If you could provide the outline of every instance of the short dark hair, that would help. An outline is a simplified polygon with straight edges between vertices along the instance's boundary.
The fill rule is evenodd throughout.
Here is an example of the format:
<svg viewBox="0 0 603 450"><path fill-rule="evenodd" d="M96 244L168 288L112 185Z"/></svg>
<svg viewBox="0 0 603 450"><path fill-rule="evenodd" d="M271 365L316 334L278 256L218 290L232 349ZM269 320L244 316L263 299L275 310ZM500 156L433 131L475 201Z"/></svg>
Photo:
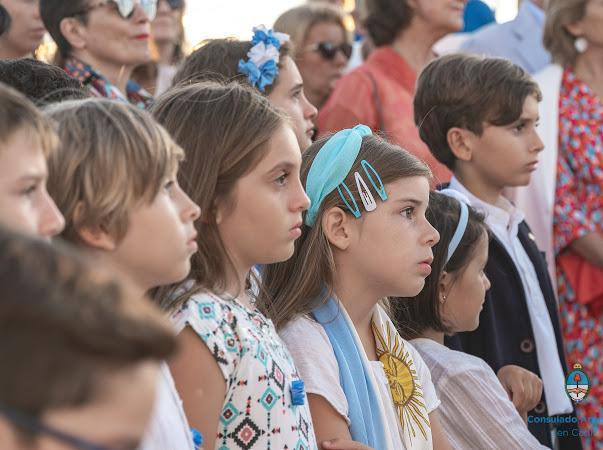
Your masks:
<svg viewBox="0 0 603 450"><path fill-rule="evenodd" d="M453 171L456 159L448 145L447 134L452 127L464 128L478 135L483 133L484 124L499 126L509 125L520 118L526 98L531 95L541 101L542 97L539 87L529 74L520 67L505 59L499 58L486 58L470 55L454 54L441 57L431 62L422 72L419 77L414 102L414 119L419 129L420 136L437 160Z"/></svg>
<svg viewBox="0 0 603 450"><path fill-rule="evenodd" d="M81 99L90 97L89 91L77 80L71 77L63 70L56 66L47 64L31 58L0 60L0 81L14 88L22 93L38 106L40 107L70 99Z"/></svg>
<svg viewBox="0 0 603 450"><path fill-rule="evenodd" d="M228 82L235 81L245 85L250 86L247 76L238 72L238 64L241 59L247 60L247 54L252 46L251 41L241 41L228 38L224 39L212 39L204 41L199 48L187 57L174 77L172 82L173 86L206 81ZM280 47L280 59L278 65L281 69L282 59L286 56L290 56L291 48L287 42ZM274 83L266 87L264 94L268 96L278 82L278 75Z"/></svg>
<svg viewBox="0 0 603 450"><path fill-rule="evenodd" d="M86 259L65 245L22 236L2 229L0 235L0 348L0 404L4 407L37 417L52 409L80 406L94 400L101 390L104 377L108 373L128 368L145 361L160 361L171 355L175 349L176 339L169 324L149 301L141 298L138 291L125 281L118 281L112 272Z"/></svg>
<svg viewBox="0 0 603 450"><path fill-rule="evenodd" d="M373 43L378 47L389 45L397 38L399 34L409 26L414 14L408 0L366 0L366 16L364 20L364 24Z"/></svg>
<svg viewBox="0 0 603 450"><path fill-rule="evenodd" d="M415 298L399 298L391 300L390 305L399 333L404 339L412 339L420 337L425 330L429 328L439 332L451 333L449 326L443 322L440 314L439 285L441 274L445 271L451 274L455 279L461 275L475 254L477 244L484 234L488 232L484 220L484 216L469 206L469 217L467 226L459 245L448 262L445 262L448 251L448 246L458 225L460 216L460 205L458 200L436 192L431 192L429 200L429 204L426 214L428 221L440 233L440 240L433 248L434 259L432 263L432 273L426 278L423 290Z"/></svg>
<svg viewBox="0 0 603 450"><path fill-rule="evenodd" d="M60 29L61 22L64 18L73 17L85 10L88 4L87 0L40 0L40 15L45 27L57 45L58 53L58 60L61 61L69 57L72 49L71 45L63 35ZM77 17L85 23L87 16L79 14Z"/></svg>

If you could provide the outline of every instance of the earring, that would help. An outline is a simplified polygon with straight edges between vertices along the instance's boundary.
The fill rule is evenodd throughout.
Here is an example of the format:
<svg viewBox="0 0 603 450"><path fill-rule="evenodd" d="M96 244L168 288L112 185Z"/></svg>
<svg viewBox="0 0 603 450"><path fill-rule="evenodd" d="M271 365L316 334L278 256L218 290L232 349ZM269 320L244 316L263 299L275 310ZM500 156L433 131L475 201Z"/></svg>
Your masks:
<svg viewBox="0 0 603 450"><path fill-rule="evenodd" d="M588 41L583 37L577 37L574 42L574 46L578 53L583 53L587 50L588 46Z"/></svg>
<svg viewBox="0 0 603 450"><path fill-rule="evenodd" d="M442 304L445 303L446 299L446 295L442 295L441 298L441 302Z"/></svg>

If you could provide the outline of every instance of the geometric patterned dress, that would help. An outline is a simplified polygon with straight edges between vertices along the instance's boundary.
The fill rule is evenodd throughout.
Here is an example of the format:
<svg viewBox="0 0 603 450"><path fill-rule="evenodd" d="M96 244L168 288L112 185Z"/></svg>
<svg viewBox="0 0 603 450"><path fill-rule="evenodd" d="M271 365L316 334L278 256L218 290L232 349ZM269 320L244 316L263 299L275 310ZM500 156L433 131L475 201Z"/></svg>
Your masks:
<svg viewBox="0 0 603 450"><path fill-rule="evenodd" d="M210 350L225 379L227 390L219 420L215 449L225 450L230 449L313 450L317 447L307 399L304 392L302 402L292 400L292 382L300 378L288 350L280 339L272 322L257 310L250 310L234 300L226 300L208 293L192 296L173 317L177 330L181 331L185 326L190 326Z"/></svg>
<svg viewBox="0 0 603 450"><path fill-rule="evenodd" d="M603 104L596 94L569 69L565 69L562 78L559 108L559 145L553 226L555 250L558 258L574 240L590 233L603 233ZM584 448L603 448L603 316L600 308L577 302L575 293L557 259L557 279L560 308L560 320L564 338L568 370L571 371L574 364L579 363L590 380L591 386L587 398L576 405L580 429Z"/></svg>

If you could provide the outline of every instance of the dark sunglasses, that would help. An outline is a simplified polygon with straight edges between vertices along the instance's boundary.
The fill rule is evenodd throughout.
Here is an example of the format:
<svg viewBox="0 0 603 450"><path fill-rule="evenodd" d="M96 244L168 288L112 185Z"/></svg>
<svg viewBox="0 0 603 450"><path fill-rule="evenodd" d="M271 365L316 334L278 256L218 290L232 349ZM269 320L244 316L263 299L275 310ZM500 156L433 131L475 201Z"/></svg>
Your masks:
<svg viewBox="0 0 603 450"><path fill-rule="evenodd" d="M350 59L352 52L352 45L346 42L336 45L330 42L320 42L312 46L311 46L309 50L318 52L324 59L329 60L334 59L339 51L344 55L346 59Z"/></svg>
<svg viewBox="0 0 603 450"><path fill-rule="evenodd" d="M184 0L166 0L166 1L172 10L178 10L183 8L184 6Z"/></svg>
<svg viewBox="0 0 603 450"><path fill-rule="evenodd" d="M95 4L88 6L86 9L73 13L74 16L85 14L95 9L109 4L113 4L124 19L129 19L133 15L135 7L139 4L150 22L156 17L158 0L103 0Z"/></svg>

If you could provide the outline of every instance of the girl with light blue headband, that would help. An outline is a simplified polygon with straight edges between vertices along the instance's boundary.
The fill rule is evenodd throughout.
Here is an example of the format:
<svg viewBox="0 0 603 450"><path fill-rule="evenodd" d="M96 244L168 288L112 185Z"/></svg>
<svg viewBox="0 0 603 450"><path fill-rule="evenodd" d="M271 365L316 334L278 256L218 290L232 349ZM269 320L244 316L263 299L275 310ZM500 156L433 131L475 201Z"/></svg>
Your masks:
<svg viewBox="0 0 603 450"><path fill-rule="evenodd" d="M259 305L274 322L293 357L306 386L317 439L350 438L376 449L415 449L448 448L437 417L438 400L427 367L413 347L399 336L387 313L389 297L415 296L420 292L431 270L432 248L440 236L425 218L431 174L426 165L404 150L372 134L368 127L360 125L315 142L302 157L301 177L312 204L305 214L301 237L296 241L294 255L289 261L268 266L263 275L265 292L260 295Z"/></svg>
<svg viewBox="0 0 603 450"><path fill-rule="evenodd" d="M431 194L426 218L440 232L440 241L433 249L432 273L427 277L425 286L419 295L412 298L402 298L391 303L401 337L409 340L421 355L429 368L440 402L440 418L447 438L453 448L543 448L530 431L492 369L480 358L447 348L444 344L444 335L473 330L479 325L479 318L490 283L484 271L488 258L489 233L483 216L468 206L468 199L458 191L447 189ZM523 387L526 396L534 398L534 405L539 401L542 390L542 382L536 375L520 367L514 369L522 371Z"/></svg>

